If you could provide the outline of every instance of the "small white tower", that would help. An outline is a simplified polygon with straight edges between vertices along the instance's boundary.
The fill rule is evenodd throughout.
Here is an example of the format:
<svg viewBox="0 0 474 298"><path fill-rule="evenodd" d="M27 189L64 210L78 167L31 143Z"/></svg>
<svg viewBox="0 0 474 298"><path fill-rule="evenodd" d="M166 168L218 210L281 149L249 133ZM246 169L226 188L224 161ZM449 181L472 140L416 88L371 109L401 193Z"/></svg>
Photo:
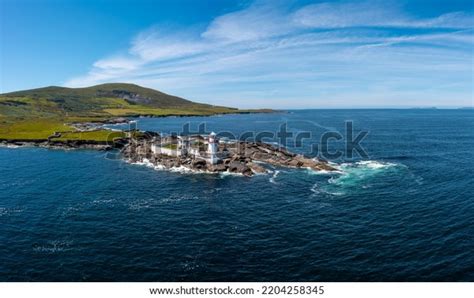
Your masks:
<svg viewBox="0 0 474 298"><path fill-rule="evenodd" d="M209 135L208 144L208 148L209 160L211 164L216 164L218 161L217 153L218 149L218 141L214 132L213 132Z"/></svg>

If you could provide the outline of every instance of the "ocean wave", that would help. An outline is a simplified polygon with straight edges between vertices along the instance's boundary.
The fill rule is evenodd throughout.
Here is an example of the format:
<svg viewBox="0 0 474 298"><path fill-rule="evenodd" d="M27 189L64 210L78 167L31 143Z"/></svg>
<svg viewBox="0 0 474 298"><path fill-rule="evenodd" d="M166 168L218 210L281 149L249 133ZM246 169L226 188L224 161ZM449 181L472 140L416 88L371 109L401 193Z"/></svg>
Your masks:
<svg viewBox="0 0 474 298"><path fill-rule="evenodd" d="M359 167L367 167L371 169L382 169L397 166L397 163L383 162L369 160L367 161L361 161L354 163Z"/></svg>
<svg viewBox="0 0 474 298"><path fill-rule="evenodd" d="M152 163L149 160L145 159L140 162L133 162L127 161L130 163L136 165L144 166L160 171L166 171L178 173L183 174L199 174L218 175L222 178L229 176L242 177L246 176L241 173L236 173L227 171L223 172L214 172L210 171L193 169L186 167L182 165L178 167L174 167L168 168L162 165L156 165ZM267 173L254 173L254 175L264 175Z"/></svg>
<svg viewBox="0 0 474 298"><path fill-rule="evenodd" d="M306 168L305 168L307 173L311 175L326 175L339 174L343 174L343 171L338 170L334 171L322 170L315 170L309 167L308 167Z"/></svg>
<svg viewBox="0 0 474 298"><path fill-rule="evenodd" d="M168 169L167 170L171 172L174 172L184 174L213 174L213 172L199 170L191 169L181 165L182 166L177 167L173 167ZM167 169L166 168L164 168L165 170Z"/></svg>
<svg viewBox="0 0 474 298"><path fill-rule="evenodd" d="M314 193L322 193L334 196L342 196L355 189L366 189L372 187L371 181L376 178L387 173L396 173L397 170L407 168L404 165L390 162L386 162L374 160L368 160L364 161L360 161L351 163L343 163L339 165L331 164L339 171L335 172L330 172L326 174L332 174L330 178L327 180L327 184L319 187L316 183L310 190Z"/></svg>
<svg viewBox="0 0 474 298"><path fill-rule="evenodd" d="M390 168L399 167L407 167L397 163L387 162L372 160L364 160L366 161L361 161L350 163L332 164L332 166L339 170L342 174L350 172L359 171L371 172L374 173L380 170L385 170Z"/></svg>
<svg viewBox="0 0 474 298"><path fill-rule="evenodd" d="M136 162L126 161L131 164L148 167L158 171L166 171L184 174L217 174L214 172L206 171L191 169L184 166L174 167L168 168L160 164L156 165L152 163L147 159L142 159L144 160L140 162Z"/></svg>

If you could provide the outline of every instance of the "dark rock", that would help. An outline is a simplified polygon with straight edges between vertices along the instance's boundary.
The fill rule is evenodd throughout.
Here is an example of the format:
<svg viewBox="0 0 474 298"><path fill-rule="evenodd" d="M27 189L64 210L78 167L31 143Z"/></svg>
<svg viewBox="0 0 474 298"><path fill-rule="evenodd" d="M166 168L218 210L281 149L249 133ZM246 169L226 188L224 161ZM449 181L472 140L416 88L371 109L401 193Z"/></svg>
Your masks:
<svg viewBox="0 0 474 298"><path fill-rule="evenodd" d="M243 163L235 161L233 162L231 162L228 167L229 172L236 173L240 173L249 176L251 176L253 173L250 167L249 167L244 163Z"/></svg>
<svg viewBox="0 0 474 298"><path fill-rule="evenodd" d="M197 159L199 160L194 160L192 163L192 167L196 169L201 170L205 168L206 168L206 162L205 160Z"/></svg>
<svg viewBox="0 0 474 298"><path fill-rule="evenodd" d="M218 165L214 165L209 168L210 171L215 172L223 172L227 170L228 168L228 166L224 164L216 164Z"/></svg>

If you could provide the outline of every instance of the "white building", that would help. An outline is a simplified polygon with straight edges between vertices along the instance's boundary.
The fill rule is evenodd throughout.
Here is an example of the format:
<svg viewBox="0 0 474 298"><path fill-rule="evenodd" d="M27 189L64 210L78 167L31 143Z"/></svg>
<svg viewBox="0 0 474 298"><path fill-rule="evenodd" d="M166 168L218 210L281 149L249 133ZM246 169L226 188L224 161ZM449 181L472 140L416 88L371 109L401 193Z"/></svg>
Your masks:
<svg viewBox="0 0 474 298"><path fill-rule="evenodd" d="M166 142L157 144L151 144L151 150L153 154L160 155L175 156L173 157L188 156L197 159L203 159L212 164L217 164L221 158L224 152L219 152L218 144L219 142L215 133L213 132L208 136L208 140L203 143L206 144L207 142L207 150L200 151L200 147L195 145L198 143L202 144L202 138L194 136L178 136L177 143L173 142L171 139Z"/></svg>
<svg viewBox="0 0 474 298"><path fill-rule="evenodd" d="M208 144L208 151L207 149L208 156L208 160L210 163L211 164L217 164L217 163L219 160L218 155L217 157L218 149L218 141L215 133L213 132L209 135Z"/></svg>

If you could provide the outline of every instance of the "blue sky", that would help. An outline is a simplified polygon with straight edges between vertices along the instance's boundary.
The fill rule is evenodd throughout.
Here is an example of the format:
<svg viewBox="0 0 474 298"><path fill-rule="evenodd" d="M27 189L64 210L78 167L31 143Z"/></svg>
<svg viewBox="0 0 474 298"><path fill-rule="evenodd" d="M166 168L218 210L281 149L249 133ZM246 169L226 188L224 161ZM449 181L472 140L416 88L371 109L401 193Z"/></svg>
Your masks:
<svg viewBox="0 0 474 298"><path fill-rule="evenodd" d="M112 82L131 82L197 101L245 108L260 107L283 108L383 107L437 106L442 107L473 106L474 68L473 1L468 1L231 1L120 1L0 0L1 37L0 42L1 60L0 91L4 92L53 85L76 87Z"/></svg>

